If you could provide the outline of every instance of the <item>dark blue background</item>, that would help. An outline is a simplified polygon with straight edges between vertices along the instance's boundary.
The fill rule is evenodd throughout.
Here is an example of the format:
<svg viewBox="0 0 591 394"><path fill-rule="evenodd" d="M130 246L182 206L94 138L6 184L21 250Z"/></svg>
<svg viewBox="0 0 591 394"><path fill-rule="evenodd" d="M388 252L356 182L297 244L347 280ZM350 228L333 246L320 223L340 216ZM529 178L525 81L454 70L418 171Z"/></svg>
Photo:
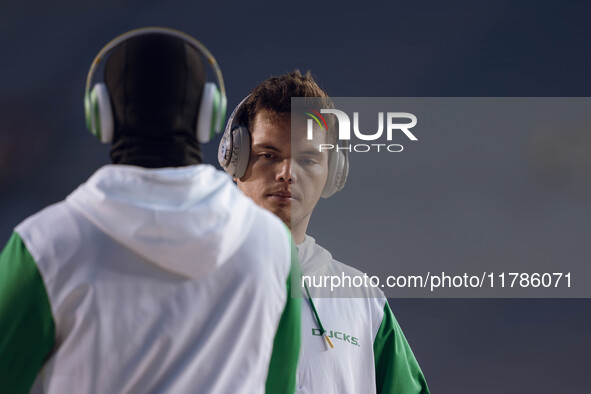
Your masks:
<svg viewBox="0 0 591 394"><path fill-rule="evenodd" d="M256 84L272 74L281 74L294 69L311 70L325 89L333 96L590 96L589 69L590 3L586 1L513 1L318 2L289 2L253 1L244 3L180 1L104 1L96 2L3 2L0 20L0 238L7 240L15 224L47 205L60 200L108 160L108 148L99 145L85 130L82 101L86 72L98 50L114 36L138 26L159 25L180 29L198 38L214 53L224 72L231 108ZM587 392L591 347L591 303L587 300L473 300L391 300L391 305L412 346L434 393L554 393ZM207 161L214 162L216 142L205 148ZM321 244L323 235L314 233L314 221L310 229ZM341 193L360 193L364 190L346 190Z"/></svg>

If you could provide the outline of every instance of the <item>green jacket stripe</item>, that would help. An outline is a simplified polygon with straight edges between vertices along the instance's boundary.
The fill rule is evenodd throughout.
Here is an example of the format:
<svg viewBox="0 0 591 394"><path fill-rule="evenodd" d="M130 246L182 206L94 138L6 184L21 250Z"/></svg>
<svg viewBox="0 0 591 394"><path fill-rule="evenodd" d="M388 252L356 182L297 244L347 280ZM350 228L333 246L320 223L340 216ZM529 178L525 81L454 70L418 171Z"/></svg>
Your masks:
<svg viewBox="0 0 591 394"><path fill-rule="evenodd" d="M374 341L374 352L376 372L376 385L377 393L384 394L402 393L409 394L428 394L429 392L425 379L408 343L389 306L387 301L384 307L384 316L378 332Z"/></svg>
<svg viewBox="0 0 591 394"><path fill-rule="evenodd" d="M291 245L291 269L286 282L287 296L285 308L282 314L273 344L273 351L269 367L269 371L266 383L266 393L270 394L281 393L294 393L296 386L296 372L298 363L301 340L300 336L301 318L301 298L292 296L292 278L296 278L294 283L300 283L297 278L301 278L299 262L296 248L288 232L289 241ZM292 339L297 337L297 341Z"/></svg>
<svg viewBox="0 0 591 394"><path fill-rule="evenodd" d="M0 393L28 393L37 375L54 344L55 334L55 327L47 293L42 279L39 273L35 262L18 234L14 232L0 256Z"/></svg>

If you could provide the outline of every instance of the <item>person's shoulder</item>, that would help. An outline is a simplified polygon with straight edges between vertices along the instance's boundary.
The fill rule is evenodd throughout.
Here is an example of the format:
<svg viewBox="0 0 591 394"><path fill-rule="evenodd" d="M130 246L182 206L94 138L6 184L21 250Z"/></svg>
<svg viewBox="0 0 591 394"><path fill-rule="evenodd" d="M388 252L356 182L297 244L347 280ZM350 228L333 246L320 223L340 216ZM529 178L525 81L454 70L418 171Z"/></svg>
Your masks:
<svg viewBox="0 0 591 394"><path fill-rule="evenodd" d="M345 273L346 275L355 276L360 276L362 277L367 274L358 269L333 258L331 260L331 264L334 270L339 273Z"/></svg>
<svg viewBox="0 0 591 394"><path fill-rule="evenodd" d="M358 295L368 300L368 304L373 311L379 314L383 312L384 306L387 300L383 292L379 287L378 282L372 282L372 278L369 274L349 265L343 263L333 258L331 262L334 272L342 276L348 277L352 277L352 285L358 290L353 293L359 293ZM358 284L361 286L356 286Z"/></svg>
<svg viewBox="0 0 591 394"><path fill-rule="evenodd" d="M27 218L15 227L15 231L40 269L44 266L45 257L50 256L56 253L63 253L70 254L71 250L77 248L81 243L80 234L78 230L78 226L72 212L64 200L47 207Z"/></svg>
<svg viewBox="0 0 591 394"><path fill-rule="evenodd" d="M371 309L377 311L378 314L382 312L386 301L384 294L376 283L371 281L371 276L361 270L335 259L329 251L315 242L315 239L307 235L304 243L300 245L300 260L302 261L303 273L323 279L326 278L334 283L339 283L338 290L330 289L330 294L325 294L329 290L325 288L321 290L322 296L326 296L341 298L363 298L367 299Z"/></svg>
<svg viewBox="0 0 591 394"><path fill-rule="evenodd" d="M64 219L66 221L71 214L65 201L61 201L50 205L25 219L15 227L15 231L19 234L28 232L36 228L42 228L47 229L47 234L55 234L65 227Z"/></svg>
<svg viewBox="0 0 591 394"><path fill-rule="evenodd" d="M344 263L334 258L330 252L322 246L317 243L313 237L307 235L303 245L309 243L303 249L307 248L307 253L306 257L311 260L312 264L315 264L313 257L321 257L324 263L324 270L323 274L329 275L331 274L346 275L358 277L362 277L367 274L360 270L354 267Z"/></svg>

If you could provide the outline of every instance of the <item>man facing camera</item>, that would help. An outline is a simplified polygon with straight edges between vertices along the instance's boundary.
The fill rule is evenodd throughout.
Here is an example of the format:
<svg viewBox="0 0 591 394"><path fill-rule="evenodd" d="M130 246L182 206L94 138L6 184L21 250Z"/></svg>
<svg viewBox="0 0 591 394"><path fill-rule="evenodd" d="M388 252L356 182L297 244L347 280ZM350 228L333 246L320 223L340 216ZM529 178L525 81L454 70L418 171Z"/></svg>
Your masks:
<svg viewBox="0 0 591 394"><path fill-rule="evenodd" d="M350 275L364 274L333 259L330 253L316 243L306 232L313 210L321 196L328 197L343 187L348 169L348 157L341 152L318 151L319 144L334 143L336 136L315 131L311 140L306 137L306 117L300 109L292 109L296 115L292 117L291 97L328 98L309 74L304 75L296 71L282 76L269 78L253 89L250 94L236 109L230 119L220 145L218 156L221 165L235 180L239 188L259 205L274 213L289 226L297 246L303 276ZM375 289L353 298L331 298L311 297L309 290L304 288L306 304L302 309L302 348L298 367L296 392L317 394L374 393L429 393L426 381L412 352L381 291Z"/></svg>
<svg viewBox="0 0 591 394"><path fill-rule="evenodd" d="M239 192L226 174L202 162L200 146L224 125L225 95L221 72L208 50L195 39L179 31L163 28L142 28L118 36L99 52L89 71L85 99L88 127L97 138L111 145L112 164L102 167L64 200L37 213L18 225L0 256L0 393L28 393L36 378L35 389L50 393L294 393L299 348L300 300L290 296L292 269L298 267L297 255L288 230L282 222ZM205 65L211 63L217 82L207 82ZM99 64L105 58L103 82L95 81Z"/></svg>

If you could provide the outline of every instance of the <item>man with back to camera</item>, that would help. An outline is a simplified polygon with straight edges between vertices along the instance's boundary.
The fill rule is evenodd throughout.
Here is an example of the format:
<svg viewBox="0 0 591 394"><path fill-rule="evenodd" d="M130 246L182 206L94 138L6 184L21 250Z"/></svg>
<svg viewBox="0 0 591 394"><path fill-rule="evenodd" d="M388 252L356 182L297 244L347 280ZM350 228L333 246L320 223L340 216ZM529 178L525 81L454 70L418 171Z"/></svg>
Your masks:
<svg viewBox="0 0 591 394"><path fill-rule="evenodd" d="M111 165L104 166L64 200L37 213L18 225L0 256L0 393L28 392L36 379L34 389L52 393L265 393L293 393L299 348L300 318L299 299L290 297L290 277L298 272L297 254L285 224L241 194L226 174L202 163L200 143L207 141L224 122L225 95L221 73L211 53L194 38L175 30L162 28L142 28L115 38L97 55L88 76L85 100L89 129L104 142L112 142ZM104 83L93 83L95 70L105 57ZM218 85L206 81L205 60L213 65Z"/></svg>
<svg viewBox="0 0 591 394"><path fill-rule="evenodd" d="M219 163L235 180L239 188L261 206L273 212L289 226L297 246L303 275L362 275L362 273L335 260L306 233L311 214L321 196L328 197L343 187L348 172L348 157L342 153L319 153L318 146L322 143L333 143L337 135L314 132L312 141L306 138L306 116L292 116L291 97L325 98L330 102L327 95L315 82L309 72L304 76L297 70L292 73L267 79L252 90L250 94L234 111L226 127L218 154ZM296 392L317 394L338 393L388 393L405 394L429 392L425 379L413 354L381 291L365 297L349 298L311 298L307 289L307 307L302 307L302 347L298 368ZM295 114L304 112L293 109Z"/></svg>

